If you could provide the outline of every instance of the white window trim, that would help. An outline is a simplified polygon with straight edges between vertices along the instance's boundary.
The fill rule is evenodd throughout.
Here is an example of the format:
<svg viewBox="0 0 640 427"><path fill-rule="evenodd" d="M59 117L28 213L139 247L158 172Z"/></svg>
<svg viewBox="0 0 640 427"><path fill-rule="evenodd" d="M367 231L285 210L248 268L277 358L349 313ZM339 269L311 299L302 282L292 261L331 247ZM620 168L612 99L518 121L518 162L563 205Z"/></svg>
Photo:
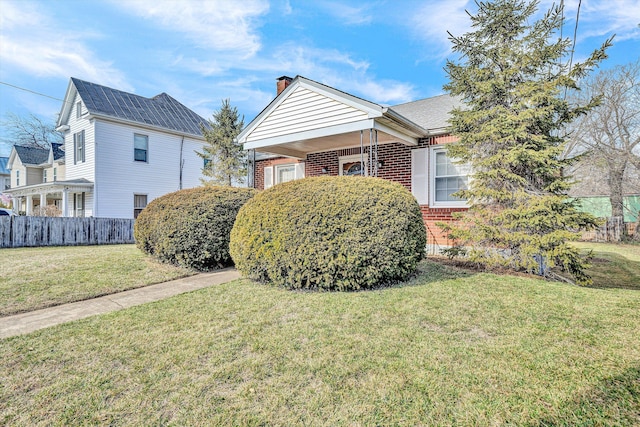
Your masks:
<svg viewBox="0 0 640 427"><path fill-rule="evenodd" d="M447 149L445 145L437 145L430 147L429 155L429 206L436 208L468 208L469 206L468 201L446 201L438 202L435 200L436 160L436 152L447 152Z"/></svg>
<svg viewBox="0 0 640 427"><path fill-rule="evenodd" d="M279 164L271 166L265 166L263 174L263 184L264 190L280 183L278 180L278 169L286 167L294 167L294 180L301 179L305 177L305 162L299 162L297 163L293 163Z"/></svg>
<svg viewBox="0 0 640 427"><path fill-rule="evenodd" d="M134 133L133 144L133 159L134 163L148 164L149 162L149 144L149 135L137 133ZM136 151L135 143L136 137L142 137L146 138L145 160L136 160L135 155L135 149Z"/></svg>
<svg viewBox="0 0 640 427"><path fill-rule="evenodd" d="M342 156L339 157L339 176L343 176L343 165L346 163L350 163L359 162L364 160L363 169L364 167L364 176L368 176L368 154L364 153L363 155L359 154L354 155Z"/></svg>

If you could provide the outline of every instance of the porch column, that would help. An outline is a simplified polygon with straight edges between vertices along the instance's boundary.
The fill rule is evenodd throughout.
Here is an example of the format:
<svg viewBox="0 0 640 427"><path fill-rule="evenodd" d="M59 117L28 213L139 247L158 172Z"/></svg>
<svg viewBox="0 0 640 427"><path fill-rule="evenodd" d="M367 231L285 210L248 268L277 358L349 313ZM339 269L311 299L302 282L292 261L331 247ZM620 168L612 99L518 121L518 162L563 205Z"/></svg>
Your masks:
<svg viewBox="0 0 640 427"><path fill-rule="evenodd" d="M46 200L46 193L41 193L40 196L40 207L41 215L43 215L45 214L44 209L45 211L47 203Z"/></svg>
<svg viewBox="0 0 640 427"><path fill-rule="evenodd" d="M20 210L21 206L21 198L13 196L12 197L12 211L16 214L18 214Z"/></svg>
<svg viewBox="0 0 640 427"><path fill-rule="evenodd" d="M32 215L33 211L33 202L32 195L28 195L27 197L26 195L26 215L28 216Z"/></svg>
<svg viewBox="0 0 640 427"><path fill-rule="evenodd" d="M64 188L62 192L62 217L68 217L68 189Z"/></svg>

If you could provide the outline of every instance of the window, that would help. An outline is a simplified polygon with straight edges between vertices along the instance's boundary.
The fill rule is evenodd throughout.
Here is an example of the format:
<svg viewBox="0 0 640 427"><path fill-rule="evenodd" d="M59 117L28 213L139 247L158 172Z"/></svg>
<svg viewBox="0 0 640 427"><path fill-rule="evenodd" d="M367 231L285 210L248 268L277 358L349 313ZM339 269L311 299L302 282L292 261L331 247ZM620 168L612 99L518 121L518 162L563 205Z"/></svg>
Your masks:
<svg viewBox="0 0 640 427"><path fill-rule="evenodd" d="M468 207L466 200L455 197L451 194L468 187L470 170L470 166L458 164L447 156L446 148L440 145L429 148L420 148L411 150L411 191L420 205L428 205L432 207Z"/></svg>
<svg viewBox="0 0 640 427"><path fill-rule="evenodd" d="M43 171L43 183L46 183L47 181L47 171L45 168Z"/></svg>
<svg viewBox="0 0 640 427"><path fill-rule="evenodd" d="M305 164L301 162L302 163L287 164L264 167L264 190L276 184L282 183L298 179L304 178L305 174Z"/></svg>
<svg viewBox="0 0 640 427"><path fill-rule="evenodd" d="M53 178L54 182L57 181L57 168L54 167L53 170Z"/></svg>
<svg viewBox="0 0 640 427"><path fill-rule="evenodd" d="M364 153L362 156L359 154L339 157L339 175L344 176L366 176L367 174L368 153Z"/></svg>
<svg viewBox="0 0 640 427"><path fill-rule="evenodd" d="M82 114L82 102L80 101L79 100L76 104L76 118L81 118Z"/></svg>
<svg viewBox="0 0 640 427"><path fill-rule="evenodd" d="M148 136L144 135L134 134L134 160L141 162L148 162Z"/></svg>
<svg viewBox="0 0 640 427"><path fill-rule="evenodd" d="M85 162L85 132L83 129L81 132L74 134L74 164Z"/></svg>
<svg viewBox="0 0 640 427"><path fill-rule="evenodd" d="M291 181L295 179L295 165L284 165L280 166L276 166L276 184Z"/></svg>
<svg viewBox="0 0 640 427"><path fill-rule="evenodd" d="M85 215L85 194L84 192L82 193L75 193L73 198L74 204L74 216L77 217L84 217Z"/></svg>
<svg viewBox="0 0 640 427"><path fill-rule="evenodd" d="M140 213L147 205L147 195L134 194L134 219L137 218Z"/></svg>
<svg viewBox="0 0 640 427"><path fill-rule="evenodd" d="M451 159L447 154L446 148L440 147L432 147L430 167L431 173L431 194L430 201L432 206L446 206L451 207L462 206L466 206L466 200L453 196L457 191L467 189L469 180L469 165L455 163L455 159Z"/></svg>
<svg viewBox="0 0 640 427"><path fill-rule="evenodd" d="M20 172L18 169L16 172L16 187L20 186Z"/></svg>

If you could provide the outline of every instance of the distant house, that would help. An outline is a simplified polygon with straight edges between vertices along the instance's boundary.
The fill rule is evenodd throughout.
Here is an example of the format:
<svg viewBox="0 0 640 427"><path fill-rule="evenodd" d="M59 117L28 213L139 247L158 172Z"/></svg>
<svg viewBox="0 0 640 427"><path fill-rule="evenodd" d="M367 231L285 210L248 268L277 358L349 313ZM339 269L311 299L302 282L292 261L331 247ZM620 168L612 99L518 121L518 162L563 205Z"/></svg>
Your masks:
<svg viewBox="0 0 640 427"><path fill-rule="evenodd" d="M134 218L153 199L170 192L200 185L203 160L195 152L202 151L204 140L200 126L207 124L206 120L165 93L148 98L77 79L71 77L56 127L64 136L64 146L55 146L49 151L14 147L8 162L11 173L11 188L8 192L14 200L14 209L31 215L37 206L54 205L58 207L62 216L128 218Z"/></svg>
<svg viewBox="0 0 640 427"><path fill-rule="evenodd" d="M0 157L0 193L2 193L10 188L10 183L11 179L10 176L10 172L7 167L8 162L9 158L7 157Z"/></svg>
<svg viewBox="0 0 640 427"><path fill-rule="evenodd" d="M400 183L413 193L421 207L424 221L428 229L429 245L433 248L450 244L435 222L452 220L452 213L468 209L467 201L452 196L457 191L467 187L469 168L452 162L447 153L447 144L456 140L450 133L447 121L452 108L462 105L461 101L448 95L443 95L389 107L377 104L300 76L293 79L283 76L277 80L277 97L238 135L238 140L250 153L250 186L261 189L299 178L324 175L362 175L375 176Z"/></svg>

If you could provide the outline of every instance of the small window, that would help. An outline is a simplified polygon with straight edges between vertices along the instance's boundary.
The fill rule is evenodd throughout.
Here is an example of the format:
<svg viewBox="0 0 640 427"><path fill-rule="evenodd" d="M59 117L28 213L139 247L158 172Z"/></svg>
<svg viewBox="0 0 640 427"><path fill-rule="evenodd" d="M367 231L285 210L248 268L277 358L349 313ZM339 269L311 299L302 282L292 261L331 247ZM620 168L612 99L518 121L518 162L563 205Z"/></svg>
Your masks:
<svg viewBox="0 0 640 427"><path fill-rule="evenodd" d="M134 194L134 219L137 218L140 213L147 205L147 195Z"/></svg>
<svg viewBox="0 0 640 427"><path fill-rule="evenodd" d="M74 134L74 164L85 162L85 132L83 129L81 132Z"/></svg>
<svg viewBox="0 0 640 427"><path fill-rule="evenodd" d="M367 176L367 171L368 155L369 154L365 153L361 156L360 154L339 157L339 175L344 176Z"/></svg>
<svg viewBox="0 0 640 427"><path fill-rule="evenodd" d="M45 168L43 171L43 183L46 183L47 181L47 171Z"/></svg>
<svg viewBox="0 0 640 427"><path fill-rule="evenodd" d="M134 134L134 160L140 162L148 162L148 136L144 135Z"/></svg>
<svg viewBox="0 0 640 427"><path fill-rule="evenodd" d="M435 148L432 152L431 170L433 179L432 182L432 206L466 206L466 200L452 195L461 190L467 190L469 181L469 166L464 164L457 163L448 156L445 148Z"/></svg>
<svg viewBox="0 0 640 427"><path fill-rule="evenodd" d="M76 118L81 118L82 114L82 102L80 101L79 100L76 104Z"/></svg>
<svg viewBox="0 0 640 427"><path fill-rule="evenodd" d="M295 179L295 165L284 165L280 166L276 166L276 184L287 182Z"/></svg>
<svg viewBox="0 0 640 427"><path fill-rule="evenodd" d="M57 181L57 168L54 167L53 170L53 178L54 182Z"/></svg>
<svg viewBox="0 0 640 427"><path fill-rule="evenodd" d="M16 186L20 186L20 172L18 169L16 172Z"/></svg>

